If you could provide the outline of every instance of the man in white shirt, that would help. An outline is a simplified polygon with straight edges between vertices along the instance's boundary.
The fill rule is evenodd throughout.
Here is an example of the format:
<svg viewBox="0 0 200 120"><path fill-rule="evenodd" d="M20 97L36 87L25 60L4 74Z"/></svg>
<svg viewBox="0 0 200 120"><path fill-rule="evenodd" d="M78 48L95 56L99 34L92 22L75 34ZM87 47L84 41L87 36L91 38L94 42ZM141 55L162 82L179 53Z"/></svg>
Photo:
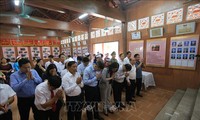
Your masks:
<svg viewBox="0 0 200 120"><path fill-rule="evenodd" d="M0 82L0 120L12 120L12 113L10 104L12 104L14 100L14 97L16 94L9 85L5 84L3 84L3 79L1 84Z"/></svg>
<svg viewBox="0 0 200 120"><path fill-rule="evenodd" d="M58 71L61 75L62 70L64 70L65 66L65 64L66 56L63 54L61 54L59 55L60 61L58 64Z"/></svg>
<svg viewBox="0 0 200 120"><path fill-rule="evenodd" d="M47 69L47 67L51 64L55 64L57 68L58 69L59 69L58 65L58 61L57 63L53 58L55 57L53 55L49 55L49 57L48 55L49 61L45 63L45 69Z"/></svg>
<svg viewBox="0 0 200 120"><path fill-rule="evenodd" d="M73 59L76 63L77 61L77 55L78 54L74 53Z"/></svg>
<svg viewBox="0 0 200 120"><path fill-rule="evenodd" d="M131 66L131 70L129 72L129 76L125 79L127 79L126 88L126 102L130 105L132 104L129 102L133 101L131 102L136 102L136 100L131 98L135 97L135 89L136 75L136 67L135 66L136 60L133 58L130 59Z"/></svg>
<svg viewBox="0 0 200 120"><path fill-rule="evenodd" d="M84 102L82 91L83 84L82 79L82 78L78 72L77 71L77 65L75 61L70 61L68 64L68 71L64 76L62 79L62 86L65 92L66 96L67 110L68 110L67 113L68 120L81 120L83 104Z"/></svg>
<svg viewBox="0 0 200 120"><path fill-rule="evenodd" d="M124 54L122 52L119 56L119 61L118 59L119 66L123 65L124 63Z"/></svg>
<svg viewBox="0 0 200 120"><path fill-rule="evenodd" d="M54 120L59 120L59 116L56 115L56 104L58 100L58 99L62 99L63 95L62 94L62 89L58 87L62 86L61 85L61 78L58 76L54 76L49 78L47 79L49 80L45 81L37 86L35 92L35 100L34 104L35 104L38 110L37 112L39 120L49 120L47 119Z"/></svg>
<svg viewBox="0 0 200 120"><path fill-rule="evenodd" d="M124 64L130 64L131 52L129 51L125 54L127 54L125 59L124 60Z"/></svg>
<svg viewBox="0 0 200 120"><path fill-rule="evenodd" d="M117 108L121 110L123 108L125 108L125 105L122 104L121 99L122 94L122 90L124 86L124 81L125 77L128 77L129 73L127 72L131 70L131 66L130 64L126 64L124 65L119 66L119 68L117 72L115 73L115 77L113 83L113 92L115 104Z"/></svg>

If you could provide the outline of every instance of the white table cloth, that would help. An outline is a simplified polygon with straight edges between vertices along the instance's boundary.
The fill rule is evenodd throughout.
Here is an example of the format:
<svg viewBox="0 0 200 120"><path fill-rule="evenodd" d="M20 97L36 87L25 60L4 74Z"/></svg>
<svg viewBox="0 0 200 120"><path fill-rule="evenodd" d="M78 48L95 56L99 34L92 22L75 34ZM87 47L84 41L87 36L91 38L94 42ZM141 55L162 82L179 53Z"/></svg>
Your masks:
<svg viewBox="0 0 200 120"><path fill-rule="evenodd" d="M144 84L145 89L147 89L147 87L152 86L156 86L155 83L153 75L151 72L148 72L142 71L142 81Z"/></svg>

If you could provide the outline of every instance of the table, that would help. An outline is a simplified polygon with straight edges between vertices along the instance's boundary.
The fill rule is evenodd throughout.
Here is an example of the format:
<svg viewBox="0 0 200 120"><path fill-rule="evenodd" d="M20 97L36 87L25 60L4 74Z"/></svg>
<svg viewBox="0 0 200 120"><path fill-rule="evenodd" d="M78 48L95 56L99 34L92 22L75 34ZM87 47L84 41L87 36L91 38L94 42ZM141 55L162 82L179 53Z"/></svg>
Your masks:
<svg viewBox="0 0 200 120"><path fill-rule="evenodd" d="M152 86L156 86L155 83L153 75L151 72L148 72L142 71L142 81L144 84L145 89L146 91L147 87Z"/></svg>

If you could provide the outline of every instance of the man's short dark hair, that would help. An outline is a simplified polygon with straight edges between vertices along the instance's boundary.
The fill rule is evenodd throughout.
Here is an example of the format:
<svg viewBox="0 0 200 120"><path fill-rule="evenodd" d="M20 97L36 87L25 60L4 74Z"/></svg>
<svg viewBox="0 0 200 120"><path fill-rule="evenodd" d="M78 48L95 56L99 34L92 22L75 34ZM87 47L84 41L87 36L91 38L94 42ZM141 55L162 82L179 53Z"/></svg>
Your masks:
<svg viewBox="0 0 200 120"><path fill-rule="evenodd" d="M132 68L130 64L125 64L126 71L130 71Z"/></svg>
<svg viewBox="0 0 200 120"><path fill-rule="evenodd" d="M77 60L82 61L82 57L80 55L79 57L78 55Z"/></svg>
<svg viewBox="0 0 200 120"><path fill-rule="evenodd" d="M132 52L128 51L127 51L126 55L127 53L127 55Z"/></svg>
<svg viewBox="0 0 200 120"><path fill-rule="evenodd" d="M84 57L82 60L83 63L89 62L90 61L88 57Z"/></svg>
<svg viewBox="0 0 200 120"><path fill-rule="evenodd" d="M104 63L101 61L97 61L96 64L98 67L98 68L103 69L104 69Z"/></svg>
<svg viewBox="0 0 200 120"><path fill-rule="evenodd" d="M70 67L74 64L76 64L76 62L75 61L72 61L68 62L67 66Z"/></svg>
<svg viewBox="0 0 200 120"><path fill-rule="evenodd" d="M60 59L62 55L66 56L63 54L63 53L59 55L59 57Z"/></svg>
<svg viewBox="0 0 200 120"><path fill-rule="evenodd" d="M61 85L61 78L59 76L55 75L55 76L48 77L48 81L49 85L55 88L55 89L60 87Z"/></svg>
<svg viewBox="0 0 200 120"><path fill-rule="evenodd" d="M20 67L25 64L30 63L30 61L26 58L21 58L18 63L19 64L19 68Z"/></svg>
<svg viewBox="0 0 200 120"><path fill-rule="evenodd" d="M135 54L134 57L135 59L138 55L139 57L139 54Z"/></svg>
<svg viewBox="0 0 200 120"><path fill-rule="evenodd" d="M54 56L53 55L49 55L48 58L54 58Z"/></svg>
<svg viewBox="0 0 200 120"><path fill-rule="evenodd" d="M66 56L69 58L72 56L70 55Z"/></svg>

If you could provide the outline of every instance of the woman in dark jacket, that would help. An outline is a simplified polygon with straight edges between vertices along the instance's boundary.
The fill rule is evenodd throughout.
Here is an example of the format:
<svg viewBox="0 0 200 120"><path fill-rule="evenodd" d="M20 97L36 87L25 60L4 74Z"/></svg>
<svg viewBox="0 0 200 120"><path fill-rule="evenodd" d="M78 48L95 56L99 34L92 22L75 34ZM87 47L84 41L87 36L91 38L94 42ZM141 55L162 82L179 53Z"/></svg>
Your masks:
<svg viewBox="0 0 200 120"><path fill-rule="evenodd" d="M43 64L43 60L42 59L38 59L37 62L37 63L34 69L35 69L41 78L43 77L43 75L45 72L46 71L44 65Z"/></svg>

